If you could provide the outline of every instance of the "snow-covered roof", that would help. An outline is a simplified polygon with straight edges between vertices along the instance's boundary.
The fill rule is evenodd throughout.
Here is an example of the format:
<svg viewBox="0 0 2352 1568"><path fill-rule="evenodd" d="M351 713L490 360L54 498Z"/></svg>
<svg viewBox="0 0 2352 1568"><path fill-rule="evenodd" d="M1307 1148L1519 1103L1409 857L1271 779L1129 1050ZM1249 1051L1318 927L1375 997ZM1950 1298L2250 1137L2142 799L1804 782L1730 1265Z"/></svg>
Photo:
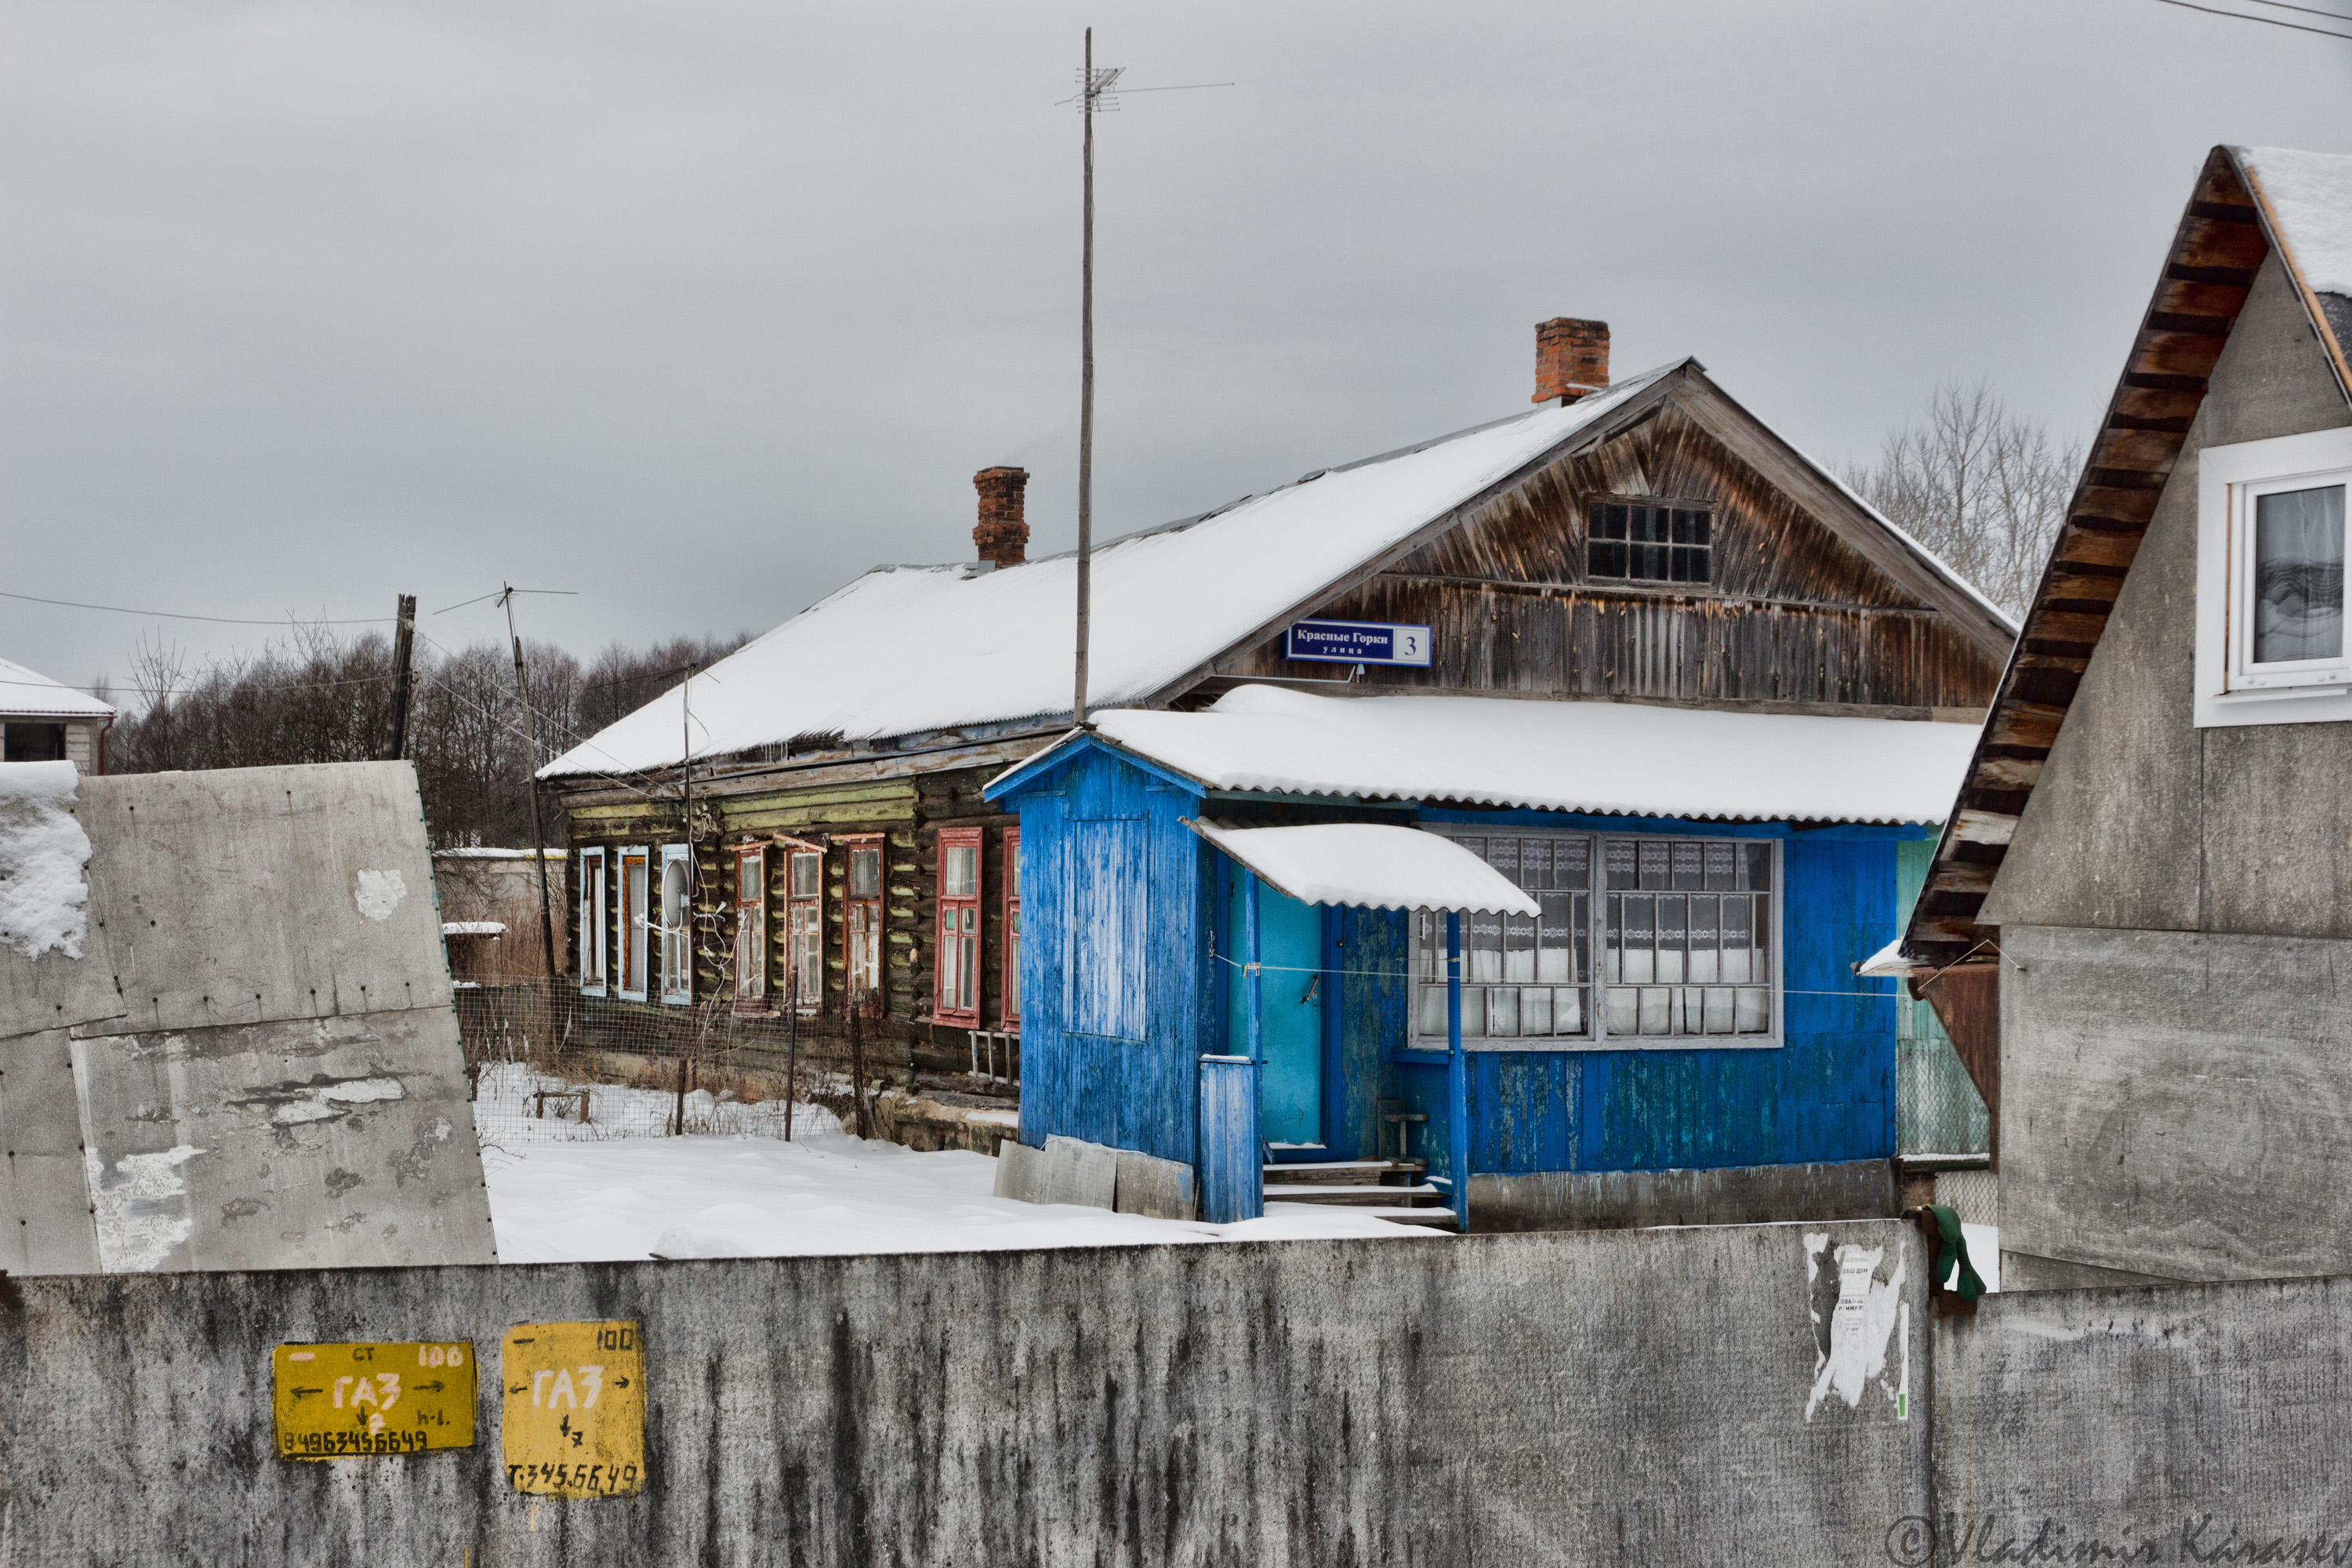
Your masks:
<svg viewBox="0 0 2352 1568"><path fill-rule="evenodd" d="M1537 901L1470 850L1439 835L1401 826L1359 823L1239 828L1191 821L1192 829L1278 891L1303 903L1405 910L1430 910L1540 914Z"/></svg>
<svg viewBox="0 0 2352 1568"><path fill-rule="evenodd" d="M68 718L111 718L118 710L111 705L5 658L0 658L0 722L11 717Z"/></svg>
<svg viewBox="0 0 2352 1568"><path fill-rule="evenodd" d="M1204 517L1097 546L1091 567L1090 706L1107 709L1143 700L1307 600L1341 575L1521 468L1680 367L1679 363L1629 379L1569 406L1551 405L1402 451L1327 470ZM692 679L689 703L696 756L719 756L819 735L856 741L1069 712L1076 560L1067 553L982 574L971 564L878 567ZM641 771L677 766L682 741L681 685L549 763L540 776Z"/></svg>
<svg viewBox="0 0 2352 1568"><path fill-rule="evenodd" d="M1979 734L1975 724L1690 710L1615 702L1406 696L1338 698L1244 685L1199 712L1129 710L1100 714L1094 732L1104 741L1210 789L1457 803L1485 806L1717 819L1935 824L1948 811ZM990 792L1077 740L1074 733L992 782Z"/></svg>
<svg viewBox="0 0 2352 1568"><path fill-rule="evenodd" d="M2283 232L2280 237L2303 280L2316 292L2352 296L2352 155L2266 147L2235 148L2242 162L2251 169Z"/></svg>

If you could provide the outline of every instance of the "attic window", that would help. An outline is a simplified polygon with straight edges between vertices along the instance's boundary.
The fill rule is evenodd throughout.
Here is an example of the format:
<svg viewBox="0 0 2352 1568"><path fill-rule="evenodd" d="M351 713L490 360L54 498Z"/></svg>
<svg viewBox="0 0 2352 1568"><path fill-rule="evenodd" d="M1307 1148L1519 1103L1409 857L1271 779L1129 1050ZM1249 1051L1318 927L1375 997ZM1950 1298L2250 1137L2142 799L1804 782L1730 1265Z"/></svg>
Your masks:
<svg viewBox="0 0 2352 1568"><path fill-rule="evenodd" d="M2196 723L2200 727L2352 719L2352 645L2346 637L2347 501L2352 501L2352 431L2336 430L2206 448L2200 455L2198 632Z"/></svg>
<svg viewBox="0 0 2352 1568"><path fill-rule="evenodd" d="M1711 510L1704 505L1659 499L1596 500L1589 510L1588 572L1591 577L1657 582L1704 584L1711 582Z"/></svg>

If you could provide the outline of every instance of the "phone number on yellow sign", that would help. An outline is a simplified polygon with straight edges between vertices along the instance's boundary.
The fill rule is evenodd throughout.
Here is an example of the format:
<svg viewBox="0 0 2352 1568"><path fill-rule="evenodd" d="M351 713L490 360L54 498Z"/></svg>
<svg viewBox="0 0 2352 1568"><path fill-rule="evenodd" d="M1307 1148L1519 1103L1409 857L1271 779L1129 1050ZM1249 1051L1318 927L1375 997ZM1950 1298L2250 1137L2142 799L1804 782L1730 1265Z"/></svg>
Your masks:
<svg viewBox="0 0 2352 1568"><path fill-rule="evenodd" d="M635 1489L639 1471L635 1465L612 1466L598 1464L562 1464L534 1463L508 1465L507 1469L509 1485L519 1489L537 1489L542 1488L568 1488L592 1493L611 1494Z"/></svg>

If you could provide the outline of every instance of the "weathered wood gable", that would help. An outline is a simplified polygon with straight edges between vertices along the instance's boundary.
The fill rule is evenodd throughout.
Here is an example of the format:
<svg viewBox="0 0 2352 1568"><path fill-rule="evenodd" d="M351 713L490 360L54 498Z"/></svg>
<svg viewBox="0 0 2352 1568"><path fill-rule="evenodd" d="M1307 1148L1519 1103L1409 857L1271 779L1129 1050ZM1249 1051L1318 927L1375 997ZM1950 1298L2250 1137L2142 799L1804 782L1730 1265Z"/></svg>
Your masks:
<svg viewBox="0 0 2352 1568"><path fill-rule="evenodd" d="M1599 443L1556 457L1413 542L1399 558L1344 581L1312 613L1325 617L1432 625L1434 656L1431 668L1368 669L1358 689L1420 689L1539 697L1979 710L1990 700L2008 647L2008 631L1990 612L1922 563L1862 509L1704 380L1687 374L1664 398ZM1669 584L1593 577L1586 568L1590 507L1605 498L1654 498L1703 504L1712 511L1712 582ZM1278 632L1219 662L1219 689L1233 679L1332 679L1336 667L1287 660Z"/></svg>

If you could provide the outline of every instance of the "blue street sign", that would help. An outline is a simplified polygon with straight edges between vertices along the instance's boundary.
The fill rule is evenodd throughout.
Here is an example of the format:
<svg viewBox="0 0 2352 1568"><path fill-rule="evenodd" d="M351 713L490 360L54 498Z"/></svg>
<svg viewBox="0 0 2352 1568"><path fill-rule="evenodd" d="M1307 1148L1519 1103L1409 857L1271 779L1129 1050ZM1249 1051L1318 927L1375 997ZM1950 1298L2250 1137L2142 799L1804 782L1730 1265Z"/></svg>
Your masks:
<svg viewBox="0 0 2352 1568"><path fill-rule="evenodd" d="M1428 667L1432 661L1431 628L1424 625L1400 625L1317 620L1295 623L1286 630L1286 655L1291 659L1356 664L1376 664Z"/></svg>

